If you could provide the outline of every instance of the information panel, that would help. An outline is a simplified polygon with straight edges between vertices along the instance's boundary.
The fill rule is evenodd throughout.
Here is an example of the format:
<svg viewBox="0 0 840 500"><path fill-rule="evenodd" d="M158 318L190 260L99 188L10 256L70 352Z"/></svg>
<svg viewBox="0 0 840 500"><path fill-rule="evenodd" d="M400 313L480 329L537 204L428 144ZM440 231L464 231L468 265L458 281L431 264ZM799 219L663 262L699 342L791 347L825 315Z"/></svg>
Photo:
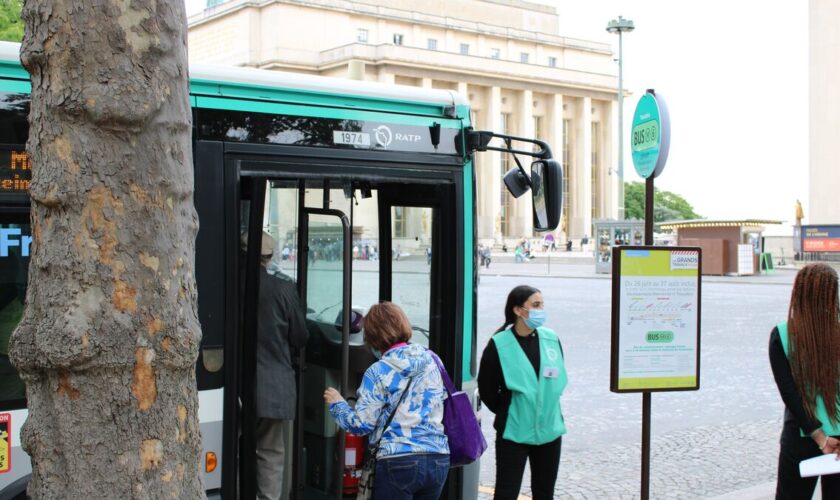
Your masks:
<svg viewBox="0 0 840 500"><path fill-rule="evenodd" d="M830 225L814 226L809 225L801 227L802 251L807 252L840 252L840 226L836 225Z"/></svg>
<svg viewBox="0 0 840 500"><path fill-rule="evenodd" d="M613 248L611 377L610 388L612 392L699 390L700 338L700 303L701 249L696 247L622 246Z"/></svg>

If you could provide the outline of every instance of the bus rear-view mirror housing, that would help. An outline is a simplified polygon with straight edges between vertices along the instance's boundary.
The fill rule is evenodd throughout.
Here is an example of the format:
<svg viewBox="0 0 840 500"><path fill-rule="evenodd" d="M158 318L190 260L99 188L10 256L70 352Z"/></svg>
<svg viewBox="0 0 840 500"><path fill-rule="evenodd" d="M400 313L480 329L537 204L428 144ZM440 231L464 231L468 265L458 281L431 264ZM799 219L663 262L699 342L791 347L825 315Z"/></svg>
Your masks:
<svg viewBox="0 0 840 500"><path fill-rule="evenodd" d="M563 185L562 167L559 162L553 159L535 160L531 165L531 174L530 178L533 202L533 226L536 231L546 231L555 229L558 225L561 217L563 201L562 199Z"/></svg>
<svg viewBox="0 0 840 500"><path fill-rule="evenodd" d="M555 229L559 223L562 209L562 168L559 162L551 158L534 161L531 165L531 173L529 178L520 167L515 167L508 171L502 180L513 197L518 198L524 194L530 189L532 194L533 208L533 226L536 231L545 231Z"/></svg>
<svg viewBox="0 0 840 500"><path fill-rule="evenodd" d="M503 181L510 194L516 198L531 190L533 201L533 226L536 231L552 231L559 225L562 208L562 168L559 162L553 159L548 143L535 139L511 136L490 131L478 131L470 130L465 141L468 152L498 151L512 156L517 165L504 175ZM530 177L525 171L516 154L538 158L532 163ZM527 143L538 147L513 148L513 141ZM503 145L491 145L492 139L502 139Z"/></svg>

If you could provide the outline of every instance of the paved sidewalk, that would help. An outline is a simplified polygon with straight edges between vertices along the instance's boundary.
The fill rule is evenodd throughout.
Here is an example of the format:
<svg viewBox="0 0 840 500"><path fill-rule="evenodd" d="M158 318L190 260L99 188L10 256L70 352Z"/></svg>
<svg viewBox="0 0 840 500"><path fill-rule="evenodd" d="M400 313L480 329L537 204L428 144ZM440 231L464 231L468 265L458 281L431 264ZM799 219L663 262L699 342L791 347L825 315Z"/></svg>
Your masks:
<svg viewBox="0 0 840 500"><path fill-rule="evenodd" d="M766 439L776 434L781 426L779 418L746 424L699 428L677 431L657 436L652 440L650 490L651 499L769 500L773 498L775 490L776 461L778 450L777 439ZM608 449L590 450L564 450L554 498L573 499L639 499L640 450L639 445L614 445ZM482 463L480 500L492 498L492 486L494 478L494 464ZM530 475L526 468L522 494L530 499ZM751 463L749 470L745 470L743 463ZM488 435L488 445L494 440Z"/></svg>

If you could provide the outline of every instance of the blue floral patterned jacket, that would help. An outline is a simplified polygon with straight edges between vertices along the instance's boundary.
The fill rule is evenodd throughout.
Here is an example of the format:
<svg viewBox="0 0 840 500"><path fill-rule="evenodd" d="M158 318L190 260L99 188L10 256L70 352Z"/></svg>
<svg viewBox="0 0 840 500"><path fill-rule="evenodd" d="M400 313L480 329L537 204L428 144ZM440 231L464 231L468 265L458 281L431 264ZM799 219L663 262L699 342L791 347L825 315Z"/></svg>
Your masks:
<svg viewBox="0 0 840 500"><path fill-rule="evenodd" d="M442 424L444 400L447 396L439 371L430 351L416 343L388 350L382 358L367 369L357 392L357 401L354 408L344 401L331 404L329 410L341 428L357 435L370 435L368 442L374 444L382 436L378 458L415 453L449 454L448 442ZM411 385L388 428L383 432L383 427L410 381Z"/></svg>

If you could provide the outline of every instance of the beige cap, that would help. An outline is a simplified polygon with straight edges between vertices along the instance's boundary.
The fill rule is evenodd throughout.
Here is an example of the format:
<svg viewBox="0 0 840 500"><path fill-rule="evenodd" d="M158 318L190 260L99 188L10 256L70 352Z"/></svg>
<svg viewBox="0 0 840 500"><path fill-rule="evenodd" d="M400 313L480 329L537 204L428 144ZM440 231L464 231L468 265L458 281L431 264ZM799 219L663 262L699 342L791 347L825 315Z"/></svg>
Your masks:
<svg viewBox="0 0 840 500"><path fill-rule="evenodd" d="M270 235L264 231L262 232L261 251L261 256L270 256L273 254L276 243L275 239ZM248 233L244 232L241 237L241 246L243 250L247 251L248 237Z"/></svg>

